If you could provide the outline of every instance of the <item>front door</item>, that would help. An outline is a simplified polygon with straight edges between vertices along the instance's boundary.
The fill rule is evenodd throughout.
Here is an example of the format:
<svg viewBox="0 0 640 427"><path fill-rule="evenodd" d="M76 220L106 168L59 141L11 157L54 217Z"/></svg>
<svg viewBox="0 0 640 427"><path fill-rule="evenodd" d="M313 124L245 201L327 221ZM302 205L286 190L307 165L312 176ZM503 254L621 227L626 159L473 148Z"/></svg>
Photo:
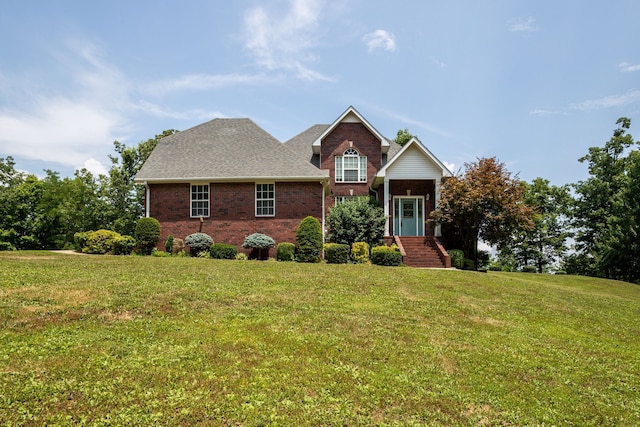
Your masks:
<svg viewBox="0 0 640 427"><path fill-rule="evenodd" d="M423 204L422 198L410 197L396 197L394 200L394 234L401 236L420 236L424 235Z"/></svg>

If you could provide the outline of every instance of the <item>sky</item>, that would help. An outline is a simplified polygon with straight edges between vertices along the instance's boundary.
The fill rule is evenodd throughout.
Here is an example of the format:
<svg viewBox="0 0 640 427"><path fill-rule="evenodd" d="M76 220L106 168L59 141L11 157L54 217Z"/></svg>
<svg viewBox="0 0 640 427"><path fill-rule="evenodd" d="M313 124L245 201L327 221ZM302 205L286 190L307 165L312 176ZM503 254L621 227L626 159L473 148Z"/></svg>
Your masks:
<svg viewBox="0 0 640 427"><path fill-rule="evenodd" d="M400 129L407 129L456 173L481 157L495 157L526 182L542 176L554 185L572 184L588 177L587 165L577 161L593 146L602 146L612 135L619 117L632 118L630 133L640 135L640 2L633 0L488 0L484 1L272 0L90 1L0 0L0 158L13 157L17 169L43 176L45 168L70 177L78 167L102 174L109 168L115 140L132 147L168 129L184 130L217 117L248 117L280 141L286 141L312 125L334 121L352 105L382 134L392 139Z"/></svg>

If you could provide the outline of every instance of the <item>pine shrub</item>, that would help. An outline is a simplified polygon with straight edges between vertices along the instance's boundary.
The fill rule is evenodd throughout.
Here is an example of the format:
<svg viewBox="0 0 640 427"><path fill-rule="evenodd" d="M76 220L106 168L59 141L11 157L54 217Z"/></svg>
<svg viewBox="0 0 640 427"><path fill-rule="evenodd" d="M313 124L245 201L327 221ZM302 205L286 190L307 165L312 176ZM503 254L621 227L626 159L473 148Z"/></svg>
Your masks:
<svg viewBox="0 0 640 427"><path fill-rule="evenodd" d="M194 233L186 237L184 241L185 245L189 247L192 255L195 256L199 256L201 252L208 252L213 244L214 242L211 236L205 233Z"/></svg>
<svg viewBox="0 0 640 427"><path fill-rule="evenodd" d="M312 216L308 216L302 220L297 229L296 234L296 261L301 262L319 262L320 260L323 244L322 228L318 219Z"/></svg>
<svg viewBox="0 0 640 427"><path fill-rule="evenodd" d="M160 224L158 220L154 218L146 217L145 218L141 218L137 221L135 229L134 236L137 242L140 252L145 255L150 255L153 249L155 248L160 237Z"/></svg>
<svg viewBox="0 0 640 427"><path fill-rule="evenodd" d="M174 239L173 235L169 235L166 241L165 242L165 250L167 253L171 253L172 251L173 243Z"/></svg>

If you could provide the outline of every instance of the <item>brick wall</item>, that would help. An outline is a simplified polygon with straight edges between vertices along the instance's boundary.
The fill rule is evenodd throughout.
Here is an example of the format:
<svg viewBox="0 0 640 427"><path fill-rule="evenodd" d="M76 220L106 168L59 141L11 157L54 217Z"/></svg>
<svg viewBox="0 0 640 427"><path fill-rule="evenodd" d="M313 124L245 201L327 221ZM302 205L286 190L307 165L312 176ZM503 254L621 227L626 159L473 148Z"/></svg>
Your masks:
<svg viewBox="0 0 640 427"><path fill-rule="evenodd" d="M269 235L278 243L286 241L295 243L295 234L300 221L305 217L310 215L322 220L322 185L318 182L275 182L275 217L255 217L255 183L210 183L210 216L201 222L199 218L190 218L190 184L150 184L150 216L159 220L161 225L161 235L158 246L163 249L164 243L169 235L183 239L188 235L200 231L208 234L217 242L234 244L240 250L246 236L257 232ZM269 255L275 257L275 249Z"/></svg>
<svg viewBox="0 0 640 427"><path fill-rule="evenodd" d="M321 169L327 169L330 171L331 195L326 197L326 208L333 206L335 196L350 196L352 190L354 196L364 196L369 195L369 190L373 177L381 167L382 156L381 147L381 141L374 136L362 123L341 123L322 141L321 150ZM343 155L344 151L350 147L349 141L353 141L353 147L358 151L361 156L367 156L367 183L335 183L335 157Z"/></svg>

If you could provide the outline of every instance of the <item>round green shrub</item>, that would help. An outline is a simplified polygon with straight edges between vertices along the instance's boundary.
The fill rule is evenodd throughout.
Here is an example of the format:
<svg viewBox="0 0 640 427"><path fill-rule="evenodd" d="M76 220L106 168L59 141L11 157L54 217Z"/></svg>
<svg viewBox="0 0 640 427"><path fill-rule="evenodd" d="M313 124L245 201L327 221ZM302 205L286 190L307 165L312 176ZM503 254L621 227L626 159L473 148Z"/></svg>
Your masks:
<svg viewBox="0 0 640 427"><path fill-rule="evenodd" d="M297 229L296 234L296 261L301 262L319 262L323 246L323 238L321 225L317 218L312 216L308 216L302 220Z"/></svg>
<svg viewBox="0 0 640 427"><path fill-rule="evenodd" d="M277 247L277 261L295 261L295 244L288 242L280 242Z"/></svg>
<svg viewBox="0 0 640 427"><path fill-rule="evenodd" d="M87 244L87 240L89 236L89 234L93 232L93 230L89 231L83 232L76 232L74 235L74 245L76 250L80 252L82 252L85 246L86 248Z"/></svg>
<svg viewBox="0 0 640 427"><path fill-rule="evenodd" d="M145 255L150 255L157 244L158 240L160 237L160 224L158 220L154 218L146 217L145 218L141 218L137 221L135 229L134 236L137 242L140 252Z"/></svg>
<svg viewBox="0 0 640 427"><path fill-rule="evenodd" d="M345 264L349 262L350 249L349 245L345 244L332 243L324 244L325 257L326 263L337 264Z"/></svg>
<svg viewBox="0 0 640 427"><path fill-rule="evenodd" d="M125 236L121 236L114 239L114 243L113 252L116 255L130 255L135 248L137 243L135 237L126 235Z"/></svg>
<svg viewBox="0 0 640 427"><path fill-rule="evenodd" d="M387 266L398 266L402 264L402 256L399 250L396 246L377 246L371 249L371 262L376 265Z"/></svg>
<svg viewBox="0 0 640 427"><path fill-rule="evenodd" d="M113 254L114 252L115 241L123 237L115 231L102 229L88 233L85 246L81 249L83 253L92 254Z"/></svg>
<svg viewBox="0 0 640 427"><path fill-rule="evenodd" d="M214 242L211 236L205 233L193 233L186 237L184 241L185 245L189 247L192 255L195 256L199 256L201 252L208 252L210 248Z"/></svg>
<svg viewBox="0 0 640 427"><path fill-rule="evenodd" d="M211 246L210 251L211 258L216 259L226 259L230 260L235 259L238 252L237 247L233 245L225 243L216 243Z"/></svg>
<svg viewBox="0 0 640 427"><path fill-rule="evenodd" d="M174 239L173 235L169 235L166 241L165 242L165 250L166 252L171 254L172 252L173 245Z"/></svg>
<svg viewBox="0 0 640 427"><path fill-rule="evenodd" d="M370 245L366 242L354 242L351 248L351 257L355 263L369 263L370 259Z"/></svg>

